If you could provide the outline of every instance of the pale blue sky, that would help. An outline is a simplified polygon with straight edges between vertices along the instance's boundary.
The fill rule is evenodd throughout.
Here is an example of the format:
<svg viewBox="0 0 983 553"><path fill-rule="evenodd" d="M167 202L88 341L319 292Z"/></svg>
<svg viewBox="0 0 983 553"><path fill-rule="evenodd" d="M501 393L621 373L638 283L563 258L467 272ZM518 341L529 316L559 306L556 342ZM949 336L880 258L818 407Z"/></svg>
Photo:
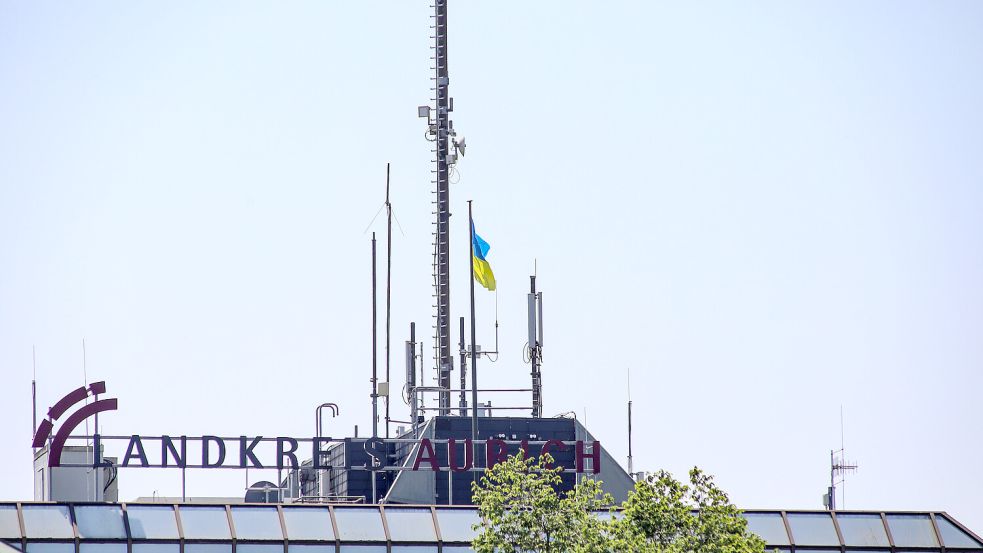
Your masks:
<svg viewBox="0 0 983 553"><path fill-rule="evenodd" d="M828 480L828 451L839 445L839 408L846 413L846 448L861 470L847 481L846 508L941 509L983 532L980 430L983 341L983 5L977 2L455 2L451 3L451 79L455 125L470 146L453 189L454 314L467 314L466 203L470 198L500 286L501 359L479 367L483 384L524 386L525 290L536 259L546 307L545 400L547 415L575 409L612 454L625 457L626 368L632 366L637 468L682 471L696 463L710 471L743 507L818 508ZM409 320L430 328L430 150L415 108L429 99L428 2L1 2L0 7L0 353L8 399L0 405L1 499L30 498L30 346L37 345L41 408L82 381L81 340L87 339L89 380L104 379L120 401L120 412L104 418L105 433L310 435L315 404L335 400L343 409L330 434L369 427L369 236L363 233L382 201L386 161L392 161L394 206L405 235L395 232L394 381L399 382ZM180 494L178 473L128 471L121 474L121 497ZM241 495L244 476L189 474L189 488L199 495ZM494 296L478 290L479 342L491 348ZM191 386L181 397L170 395L182 380ZM492 398L500 406L526 399Z"/></svg>

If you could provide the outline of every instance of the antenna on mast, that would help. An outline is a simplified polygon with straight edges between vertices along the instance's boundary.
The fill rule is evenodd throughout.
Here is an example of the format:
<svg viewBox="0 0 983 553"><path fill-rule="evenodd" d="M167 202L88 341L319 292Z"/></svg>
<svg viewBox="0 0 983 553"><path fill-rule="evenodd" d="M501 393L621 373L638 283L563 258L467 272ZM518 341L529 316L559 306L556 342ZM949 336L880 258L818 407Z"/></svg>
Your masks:
<svg viewBox="0 0 983 553"><path fill-rule="evenodd" d="M371 240L372 270L372 284L371 288L372 296L372 324L371 335L372 355L371 376L370 380L371 384L372 418L372 438L378 437L378 397L377 358L377 335L376 312L376 239L374 231Z"/></svg>
<svg viewBox="0 0 983 553"><path fill-rule="evenodd" d="M32 436L37 435L37 411L36 388L36 349L34 345L32 345Z"/></svg>
<svg viewBox="0 0 983 553"><path fill-rule="evenodd" d="M392 234L392 205L390 199L390 163L387 162L386 179L386 197L385 204L387 211L387 246L386 299L386 385L385 406L385 436L389 439L390 425L390 396L388 392L389 384L391 380L390 373L390 365L391 307L391 288Z"/></svg>
<svg viewBox="0 0 983 553"><path fill-rule="evenodd" d="M528 307L528 347L529 357L532 367L531 373L532 381L532 417L537 418L542 417L542 381L541 372L543 337L543 320L542 293L536 291L536 275L531 275L530 280L530 292L527 297Z"/></svg>
<svg viewBox="0 0 983 553"><path fill-rule="evenodd" d="M451 371L453 367L453 358L451 350L450 313L450 247L449 243L450 229L449 176L459 157L464 155L466 146L464 138L458 140L448 113L453 112L453 100L449 94L447 7L448 0L433 0L433 56L433 92L432 105L418 106L418 117L427 118L428 124L425 138L434 144L433 152L435 156L432 182L435 188L435 216L433 276L434 276L435 320L434 331L435 364L438 372L439 402L438 414L447 416L451 414Z"/></svg>
<svg viewBox="0 0 983 553"><path fill-rule="evenodd" d="M418 409L419 405L416 388L416 349L415 322L410 322L410 338L405 344L405 365L406 376L405 393L408 398L408 402L410 406L410 415L411 425L415 433L418 422Z"/></svg>
<svg viewBox="0 0 983 553"><path fill-rule="evenodd" d="M829 510L836 510L836 488L837 484L845 484L845 474L848 472L853 472L858 469L858 465L847 462L845 454L843 423L843 410L841 404L840 411L841 433L841 448L838 450L830 450L830 484L827 494L824 494L824 506ZM843 498L845 503L845 495L841 489L841 498Z"/></svg>
<svg viewBox="0 0 983 553"><path fill-rule="evenodd" d="M634 478L632 447L632 406L630 382L630 366L627 370L628 403L628 464L628 472L631 477Z"/></svg>

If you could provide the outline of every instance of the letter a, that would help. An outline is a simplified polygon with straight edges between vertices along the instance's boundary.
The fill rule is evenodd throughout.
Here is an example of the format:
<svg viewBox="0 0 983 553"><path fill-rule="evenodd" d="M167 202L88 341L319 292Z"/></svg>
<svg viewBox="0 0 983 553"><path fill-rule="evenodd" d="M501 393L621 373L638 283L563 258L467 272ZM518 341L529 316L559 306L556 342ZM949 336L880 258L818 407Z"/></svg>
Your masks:
<svg viewBox="0 0 983 553"><path fill-rule="evenodd" d="M420 465L423 461L427 461L430 465L432 471L439 471L439 466L433 446L430 440L424 437L420 442L418 449L416 458L414 462L412 470L417 471ZM424 452L426 452L428 456L424 457Z"/></svg>

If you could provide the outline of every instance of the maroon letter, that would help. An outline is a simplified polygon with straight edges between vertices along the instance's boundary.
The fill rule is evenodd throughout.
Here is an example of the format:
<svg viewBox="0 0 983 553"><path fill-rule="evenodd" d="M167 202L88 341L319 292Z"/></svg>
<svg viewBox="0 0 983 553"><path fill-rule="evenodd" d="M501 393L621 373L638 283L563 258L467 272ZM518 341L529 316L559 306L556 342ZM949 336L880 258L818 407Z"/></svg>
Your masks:
<svg viewBox="0 0 983 553"><path fill-rule="evenodd" d="M433 446L430 440L426 438L421 438L420 443L415 461L412 470L417 471L422 461L427 461L430 465L432 471L439 471L439 467L434 450ZM427 454L427 458L423 456L424 450Z"/></svg>
<svg viewBox="0 0 983 553"><path fill-rule="evenodd" d="M601 449L599 441L594 441L591 449L591 453L585 455L584 446L584 442L578 440L576 443L576 470L579 474L584 472L584 459L586 455L590 456L592 460L592 471L595 475L600 472L601 456Z"/></svg>
<svg viewBox="0 0 983 553"><path fill-rule="evenodd" d="M448 443L449 466L452 471L457 472L465 472L471 469L473 465L473 454L472 439L466 439L464 444L465 456L464 467L457 467L457 462L456 443L455 439L451 438Z"/></svg>
<svg viewBox="0 0 983 553"><path fill-rule="evenodd" d="M507 446L504 440L498 439L488 439L486 442L486 468L490 468L499 462L506 460L507 456Z"/></svg>
<svg viewBox="0 0 983 553"><path fill-rule="evenodd" d="M556 446L556 449L560 451L566 451L569 447L560 440L554 439L550 439L545 442L542 447L541 455L545 455L549 453L550 449L554 446ZM553 464L548 462L544 468L553 468Z"/></svg>

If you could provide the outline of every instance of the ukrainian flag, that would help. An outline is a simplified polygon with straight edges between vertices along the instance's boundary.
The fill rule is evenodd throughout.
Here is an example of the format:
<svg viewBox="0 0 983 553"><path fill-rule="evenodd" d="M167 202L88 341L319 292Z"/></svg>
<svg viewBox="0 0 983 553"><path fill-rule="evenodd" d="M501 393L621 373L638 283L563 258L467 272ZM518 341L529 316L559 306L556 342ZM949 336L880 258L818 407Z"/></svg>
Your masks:
<svg viewBox="0 0 983 553"><path fill-rule="evenodd" d="M496 288L496 281L491 268L486 258L487 254L490 249L490 245L476 233L472 220L471 225L472 252L472 270L475 280L487 289L493 292Z"/></svg>

